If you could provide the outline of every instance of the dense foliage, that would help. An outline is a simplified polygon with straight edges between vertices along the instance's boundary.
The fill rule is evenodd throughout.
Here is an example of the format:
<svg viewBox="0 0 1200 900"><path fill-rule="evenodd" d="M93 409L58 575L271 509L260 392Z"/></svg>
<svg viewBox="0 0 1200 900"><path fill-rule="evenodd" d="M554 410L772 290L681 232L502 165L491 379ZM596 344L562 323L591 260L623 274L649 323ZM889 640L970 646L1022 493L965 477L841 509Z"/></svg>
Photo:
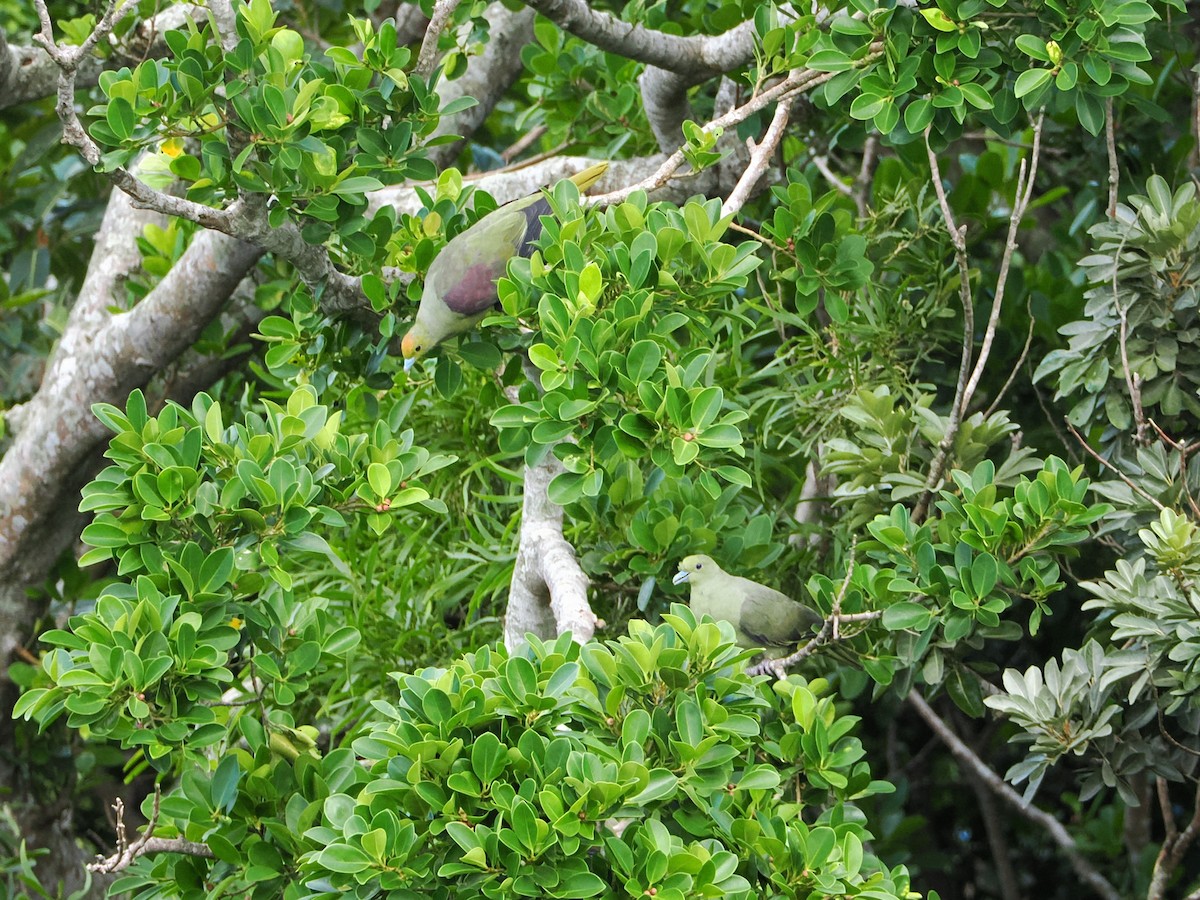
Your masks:
<svg viewBox="0 0 1200 900"><path fill-rule="evenodd" d="M478 1L449 6L436 70L422 67L423 10L402 3L218 2L147 36L173 4L136 0L89 53L102 71L80 82L77 148L48 95L0 111L0 478L39 503L88 514L45 528L64 551L35 575L0 558L12 585L0 608L23 642L7 665L14 721L0 727L13 791L0 816L0 885L48 897L76 888L26 823L38 805L73 810L79 836L116 838L94 811L122 791L177 852L140 852L120 864L113 889L140 897L905 897L938 889L945 896L1185 896L1199 882L1200 634L1200 385L1195 23L1180 0L946 0L923 6L854 0L809 13L784 4L597 4L572 24ZM527 170L566 154L613 161L601 206L558 180L533 253L509 262L494 315L405 374L396 351L438 250L498 204L483 174L524 156ZM787 680L751 675L727 625L696 621L668 582L681 556L699 552L803 599L832 622ZM525 470L550 471L544 505L561 508L601 631L583 644L557 633L499 642L534 500ZM657 104L643 35L729 36L746 44L719 69L679 56L676 122ZM180 273L225 234L262 250L205 318ZM108 27L105 8L55 1L48 11L66 48ZM90 407L97 432L26 448L32 421ZM174 359L151 366L142 328L160 314L196 328ZM28 44L41 24L32 9L0 0L8 44ZM136 263L97 298L89 287L114 253L113 221ZM22 524L0 509L0 551L21 557ZM521 36L506 75L486 50L511 28ZM760 193L732 200L757 153L768 170ZM63 469L33 465L76 438L78 457ZM133 205L105 196L109 179L144 192ZM628 40L619 53L595 22L608 15Z"/></svg>

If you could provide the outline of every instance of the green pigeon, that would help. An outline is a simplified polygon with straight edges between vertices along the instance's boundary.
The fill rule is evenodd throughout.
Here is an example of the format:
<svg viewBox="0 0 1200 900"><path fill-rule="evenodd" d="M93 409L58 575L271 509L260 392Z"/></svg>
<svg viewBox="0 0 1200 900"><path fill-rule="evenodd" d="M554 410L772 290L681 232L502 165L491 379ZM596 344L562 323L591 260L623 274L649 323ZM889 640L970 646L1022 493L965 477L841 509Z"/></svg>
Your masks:
<svg viewBox="0 0 1200 900"><path fill-rule="evenodd" d="M690 587L690 608L698 615L708 615L714 619L728 621L734 628L737 644L745 649L764 648L769 656L782 655L806 637L812 637L824 621L818 613L778 591L746 578L728 574L707 555L692 555L683 559L673 580L674 584L688 583Z"/></svg>
<svg viewBox="0 0 1200 900"><path fill-rule="evenodd" d="M542 230L541 216L550 214L551 209L545 193L539 192L502 205L450 240L429 267L414 324L402 341L401 350L406 372L421 357L446 338L469 330L477 324L498 301L496 281L505 274L508 260L515 256L529 257ZM607 169L608 162L599 162L570 177L582 192L593 185Z"/></svg>

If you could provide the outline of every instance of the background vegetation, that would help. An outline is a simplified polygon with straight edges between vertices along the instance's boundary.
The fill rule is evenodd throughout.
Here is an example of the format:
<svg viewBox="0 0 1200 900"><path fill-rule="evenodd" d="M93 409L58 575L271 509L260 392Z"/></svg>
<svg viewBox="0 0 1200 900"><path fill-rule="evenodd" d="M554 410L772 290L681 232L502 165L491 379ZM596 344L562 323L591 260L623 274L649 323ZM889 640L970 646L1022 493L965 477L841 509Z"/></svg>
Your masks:
<svg viewBox="0 0 1200 900"><path fill-rule="evenodd" d="M1200 896L1200 579L1197 126L1197 25L1181 0L956 0L819 4L502 2L77 2L0 0L0 640L0 689L0 888L10 896L265 897L811 897ZM511 261L494 316L405 375L395 352L438 249L497 204L548 185L553 210L532 258ZM669 580L680 557L695 551L807 601L827 619L784 681L749 674L728 627L694 620ZM610 171L587 201L560 178L602 158Z"/></svg>

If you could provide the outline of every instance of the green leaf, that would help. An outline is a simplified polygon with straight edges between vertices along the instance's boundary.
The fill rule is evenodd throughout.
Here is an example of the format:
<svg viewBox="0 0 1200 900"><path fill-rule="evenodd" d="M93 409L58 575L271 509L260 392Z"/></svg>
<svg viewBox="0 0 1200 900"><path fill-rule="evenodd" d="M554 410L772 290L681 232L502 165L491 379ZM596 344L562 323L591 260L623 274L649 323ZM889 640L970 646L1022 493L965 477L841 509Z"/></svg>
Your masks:
<svg viewBox="0 0 1200 900"><path fill-rule="evenodd" d="M658 369L662 358L662 350L656 342L651 340L642 340L635 343L629 352L626 362L626 372L635 383L645 380Z"/></svg>
<svg viewBox="0 0 1200 900"><path fill-rule="evenodd" d="M950 20L942 10L936 7L929 7L918 10L927 23L939 31L946 32L953 32L958 30L958 25L954 22Z"/></svg>
<svg viewBox="0 0 1200 900"><path fill-rule="evenodd" d="M932 622L932 615L927 608L917 603L909 601L902 601L892 605L885 609L882 618L882 622L885 628L892 631L909 630L923 631Z"/></svg>
<svg viewBox="0 0 1200 900"><path fill-rule="evenodd" d="M1051 69L1040 68L1025 70L1017 79L1014 91L1016 97L1020 98L1032 93L1045 85L1051 80L1053 73Z"/></svg>

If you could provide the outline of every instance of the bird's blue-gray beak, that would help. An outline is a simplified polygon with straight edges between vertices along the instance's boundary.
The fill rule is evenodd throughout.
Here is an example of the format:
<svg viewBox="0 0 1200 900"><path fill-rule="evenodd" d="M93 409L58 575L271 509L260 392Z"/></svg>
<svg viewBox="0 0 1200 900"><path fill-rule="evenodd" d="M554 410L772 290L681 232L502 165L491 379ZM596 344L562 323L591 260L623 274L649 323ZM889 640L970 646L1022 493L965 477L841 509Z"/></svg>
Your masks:
<svg viewBox="0 0 1200 900"><path fill-rule="evenodd" d="M412 369L416 362L416 357L411 357L404 360L403 368L406 373Z"/></svg>
<svg viewBox="0 0 1200 900"><path fill-rule="evenodd" d="M679 585L687 581L689 577L689 572L685 570L676 573L672 579L672 583L675 585Z"/></svg>

